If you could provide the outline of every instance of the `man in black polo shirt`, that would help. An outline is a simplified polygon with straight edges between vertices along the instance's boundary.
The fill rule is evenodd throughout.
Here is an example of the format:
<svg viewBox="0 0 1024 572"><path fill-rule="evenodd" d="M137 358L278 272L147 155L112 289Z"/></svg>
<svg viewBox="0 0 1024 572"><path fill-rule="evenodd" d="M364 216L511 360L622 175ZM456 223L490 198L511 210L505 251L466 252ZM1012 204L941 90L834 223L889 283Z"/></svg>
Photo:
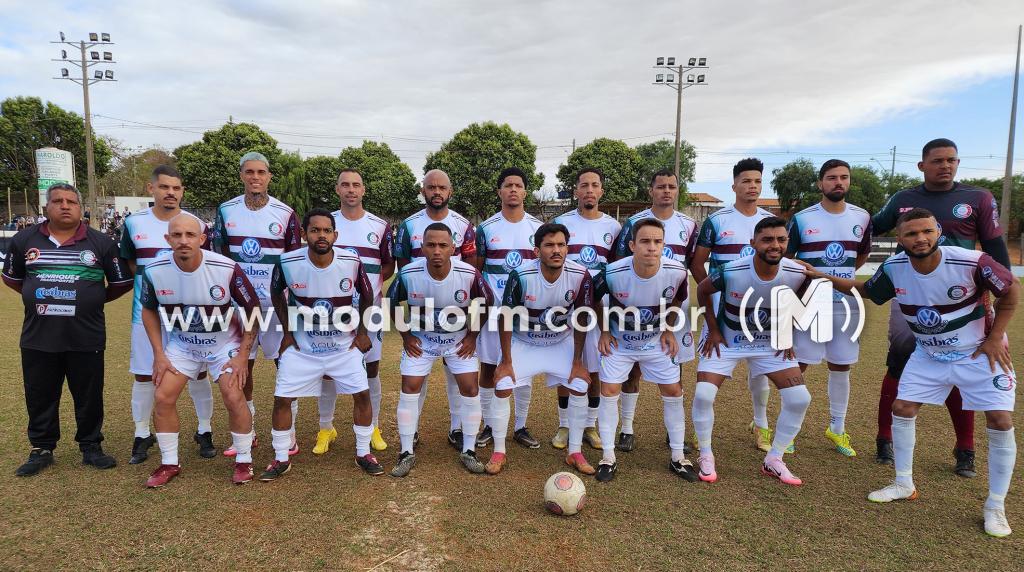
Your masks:
<svg viewBox="0 0 1024 572"><path fill-rule="evenodd" d="M46 222L22 230L12 238L3 266L2 276L4 283L22 294L25 316L20 344L28 419L28 435L32 448L27 462L16 470L18 476L31 476L53 463L53 451L60 437L59 405L65 377L74 401L77 430L75 438L83 454L83 463L103 469L116 467L116 460L103 452L100 444L102 440L105 329L104 304L131 290L133 279L127 265L119 258L116 245L111 239L82 223L81 195L72 185L56 184L47 190Z"/></svg>

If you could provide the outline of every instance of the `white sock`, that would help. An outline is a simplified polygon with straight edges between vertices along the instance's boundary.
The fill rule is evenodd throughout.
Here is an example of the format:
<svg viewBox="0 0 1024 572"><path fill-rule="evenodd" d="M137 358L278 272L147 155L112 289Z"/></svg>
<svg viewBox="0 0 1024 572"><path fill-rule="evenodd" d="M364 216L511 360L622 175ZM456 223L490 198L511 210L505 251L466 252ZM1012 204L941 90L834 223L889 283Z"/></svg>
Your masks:
<svg viewBox="0 0 1024 572"><path fill-rule="evenodd" d="M401 444L401 452L413 452L414 436L417 430L419 417L419 406L421 402L420 394L414 394L400 393L399 400L396 413L396 417Z"/></svg>
<svg viewBox="0 0 1024 572"><path fill-rule="evenodd" d="M368 378L369 395L370 397L372 413L372 427L379 427L379 416L382 398L382 387L380 377L378 374L377 376Z"/></svg>
<svg viewBox="0 0 1024 572"><path fill-rule="evenodd" d="M444 369L446 376L446 391L448 400L450 417L450 427L449 432L456 430L461 426L459 415L461 399L461 392L454 376L446 366Z"/></svg>
<svg viewBox="0 0 1024 572"><path fill-rule="evenodd" d="M352 424L353 430L355 434L355 439L356 457L362 457L370 453L370 441L374 426L370 425L364 426Z"/></svg>
<svg viewBox="0 0 1024 572"><path fill-rule="evenodd" d="M330 430L334 428L333 423L335 412L337 397L337 390L334 380L322 380L321 387L321 393L318 399L319 425L321 430Z"/></svg>
<svg viewBox="0 0 1024 572"><path fill-rule="evenodd" d="M684 459L685 421L685 411L684 400L682 396L672 397L662 395L664 423L668 434L672 458L673 461L680 461Z"/></svg>
<svg viewBox="0 0 1024 572"><path fill-rule="evenodd" d="M768 403L770 396L769 381L766 375L760 375L756 376L748 376L748 387L751 393L753 412L753 420L756 426L760 428L768 428L767 409Z"/></svg>
<svg viewBox="0 0 1024 572"><path fill-rule="evenodd" d="M287 430L283 430L271 429L272 444L276 461L286 462L289 461L288 451L291 445L291 431Z"/></svg>
<svg viewBox="0 0 1024 572"><path fill-rule="evenodd" d="M811 396L805 385L799 385L780 389L781 405L771 449L767 455L782 459L784 451L795 438L800 430L807 410L811 401Z"/></svg>
<svg viewBox="0 0 1024 572"><path fill-rule="evenodd" d="M161 464L166 465L178 465L178 452L179 434L175 432L173 433L156 433L156 438L161 454Z"/></svg>
<svg viewBox="0 0 1024 572"><path fill-rule="evenodd" d="M896 483L913 488L912 471L914 450L916 439L916 417L901 417L894 414L892 426L893 445L896 474Z"/></svg>
<svg viewBox="0 0 1024 572"><path fill-rule="evenodd" d="M701 454L712 454L712 436L715 417L714 408L714 403L719 388L712 383L704 382L697 382L695 389L692 408L692 419L698 442L699 449Z"/></svg>
<svg viewBox="0 0 1024 572"><path fill-rule="evenodd" d="M480 387L479 390L482 417L484 426L490 427L493 423L491 411L492 401L493 403L495 389L493 388Z"/></svg>
<svg viewBox="0 0 1024 572"><path fill-rule="evenodd" d="M133 420L135 424L135 437L145 438L151 435L150 426L150 421L154 407L155 393L155 385L151 382L143 382L135 381L132 386L131 403L131 408Z"/></svg>
<svg viewBox="0 0 1024 572"><path fill-rule="evenodd" d="M418 408L418 416L422 415L423 407L426 399L428 387L428 379L424 378L419 395Z"/></svg>
<svg viewBox="0 0 1024 572"><path fill-rule="evenodd" d="M293 448L297 445L295 428L296 424L299 407L298 399L293 399L290 404L291 414L292 417L289 432L290 437L289 448Z"/></svg>
<svg viewBox="0 0 1024 572"><path fill-rule="evenodd" d="M515 401L515 431L526 427L529 410L532 399L532 378L527 385L518 386L513 389L513 394Z"/></svg>
<svg viewBox="0 0 1024 572"><path fill-rule="evenodd" d="M586 419L585 428L592 428L596 427L597 423L600 399L600 395L596 396L588 396L588 405Z"/></svg>
<svg viewBox="0 0 1024 572"><path fill-rule="evenodd" d="M557 410L558 416L559 428L568 428L569 418L568 403L567 401L567 405L564 409L559 402Z"/></svg>
<svg viewBox="0 0 1024 572"><path fill-rule="evenodd" d="M236 451L235 463L252 463L251 447L254 433L251 431L247 433L231 433L233 445Z"/></svg>
<svg viewBox="0 0 1024 572"><path fill-rule="evenodd" d="M828 392L830 412L830 430L837 435L841 435L845 433L845 419L848 407L850 388L850 370L845 371L829 371L828 380Z"/></svg>
<svg viewBox="0 0 1024 572"><path fill-rule="evenodd" d="M989 453L988 457L989 479L989 494L984 506L986 508L1004 508L1004 500L1009 488L1011 480L1016 457L1016 446L1013 428L1003 431L987 428Z"/></svg>
<svg viewBox="0 0 1024 572"><path fill-rule="evenodd" d="M204 380L188 380L188 390L194 405L198 421L197 432L201 434L209 432L212 432L212 420L214 404L213 403L212 386L208 377Z"/></svg>
<svg viewBox="0 0 1024 572"><path fill-rule="evenodd" d="M619 421L619 416L618 403L620 399L619 395L609 397L602 394L599 409L599 430L603 448L603 454L602 461L606 461L610 463L614 463L616 459L614 450L615 436L615 429L618 425Z"/></svg>
<svg viewBox="0 0 1024 572"><path fill-rule="evenodd" d="M569 454L581 452L583 435L586 421L588 400L587 396L570 395L568 409L568 450Z"/></svg>
<svg viewBox="0 0 1024 572"><path fill-rule="evenodd" d="M496 396L491 404L493 425L491 425L493 438L493 450L497 453L506 453L506 442L510 413L510 397L501 398Z"/></svg>
<svg viewBox="0 0 1024 572"><path fill-rule="evenodd" d="M247 400L246 403L251 415L252 421L252 426L251 431L254 432L255 430L255 414L256 410L255 408L254 401L250 400Z"/></svg>
<svg viewBox="0 0 1024 572"><path fill-rule="evenodd" d="M633 425L639 394L640 393L630 393L622 392L619 397L621 432L628 434L633 434L634 430Z"/></svg>
<svg viewBox="0 0 1024 572"><path fill-rule="evenodd" d="M462 452L475 450L475 444L477 435L479 431L482 414L479 395L470 397L459 395L461 406L458 412L458 417L460 420L463 437Z"/></svg>

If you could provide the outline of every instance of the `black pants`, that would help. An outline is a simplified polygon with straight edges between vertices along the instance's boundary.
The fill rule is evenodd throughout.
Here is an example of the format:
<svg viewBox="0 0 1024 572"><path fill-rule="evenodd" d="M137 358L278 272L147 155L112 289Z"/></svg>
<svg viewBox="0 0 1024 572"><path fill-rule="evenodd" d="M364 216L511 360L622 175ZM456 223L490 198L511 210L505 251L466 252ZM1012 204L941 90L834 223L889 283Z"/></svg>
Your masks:
<svg viewBox="0 0 1024 572"><path fill-rule="evenodd" d="M54 450L60 437L59 408L65 377L73 398L77 428L75 439L82 450L96 446L102 441L104 361L104 351L82 352L48 352L21 348L26 403L28 414L28 437L32 447Z"/></svg>

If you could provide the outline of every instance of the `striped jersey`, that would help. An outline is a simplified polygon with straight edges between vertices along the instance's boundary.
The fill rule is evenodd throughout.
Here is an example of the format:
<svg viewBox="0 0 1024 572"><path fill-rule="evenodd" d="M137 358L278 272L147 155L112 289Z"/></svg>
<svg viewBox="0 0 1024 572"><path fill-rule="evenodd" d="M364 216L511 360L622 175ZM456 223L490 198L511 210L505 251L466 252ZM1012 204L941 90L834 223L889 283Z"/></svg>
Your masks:
<svg viewBox="0 0 1024 572"><path fill-rule="evenodd" d="M535 259L534 246L534 232L542 225L541 221L526 212L520 222L510 222L499 212L480 224L476 232L477 254L484 259L483 275L497 298L502 299L509 273L519 267L525 261Z"/></svg>
<svg viewBox="0 0 1024 572"><path fill-rule="evenodd" d="M354 221L347 219L339 210L332 213L338 235L334 245L358 256L363 264L363 268L373 288L373 301L378 304L382 297L383 280L381 274L381 267L392 262L392 234L390 225L384 220L366 211L363 217Z"/></svg>
<svg viewBox="0 0 1024 572"><path fill-rule="evenodd" d="M811 206L795 214L789 222L789 231L788 254L806 262L825 273L830 275L851 279L855 277L857 257L871 252L871 217L867 211L854 205L847 204L844 212L839 214L829 213L820 203ZM841 302L844 296L851 297L834 290L834 302Z"/></svg>
<svg viewBox="0 0 1024 572"><path fill-rule="evenodd" d="M704 222L698 235L697 245L710 249L709 266L709 271L721 266L733 260L754 254L754 249L750 244L755 226L761 219L774 216L771 212L759 207L752 216L747 216L738 211L734 206L729 206L712 213Z"/></svg>
<svg viewBox="0 0 1024 572"><path fill-rule="evenodd" d="M145 267L140 302L143 307L162 313L161 324L166 329L170 326L165 348L178 351L197 359L205 358L227 349L237 348L241 340L241 318L250 316L260 308L256 292L239 264L223 255L208 251L200 251L203 259L194 272L184 272L174 260L172 251L159 254ZM237 316L240 309L243 316Z"/></svg>
<svg viewBox="0 0 1024 572"><path fill-rule="evenodd" d="M688 313L688 271L680 261L662 256L660 270L650 278L641 278L636 274L633 264L633 255L608 264L594 280L595 297L609 295L608 322L608 331L617 339L619 351L625 353L638 353L660 351L660 336L662 332L663 305L680 307L684 313ZM681 324L683 319L677 318L676 324Z"/></svg>
<svg viewBox="0 0 1024 572"><path fill-rule="evenodd" d="M693 219L680 212L676 211L666 220L658 219L650 208L630 216L623 226L616 242L615 252L618 259L634 254L628 244L633 238L632 229L637 222L646 219L654 219L662 222L665 226L664 256L678 261L687 266L696 246L697 224Z"/></svg>
<svg viewBox="0 0 1024 572"><path fill-rule="evenodd" d="M1007 269L985 253L954 246L940 246L941 261L936 269L927 275L919 274L913 267L907 254L903 252L890 256L866 283L865 288L872 301L879 305L894 298L915 337L918 348L937 361L948 362L970 357L986 337L986 311L983 301L983 293L987 291L999 298L1008 292L1015 278Z"/></svg>
<svg viewBox="0 0 1024 572"><path fill-rule="evenodd" d="M570 234L568 242L568 259L578 263L588 268L592 276L598 274L605 266L613 251L615 241L619 234L621 227L620 223L612 217L605 213L601 213L599 218L591 220L584 217L576 209L562 214L555 218L553 222L566 226Z"/></svg>
<svg viewBox="0 0 1024 572"><path fill-rule="evenodd" d="M570 260L566 260L557 279L552 284L543 276L540 260L532 260L525 263L510 273L503 295L502 306L510 308L525 308L528 315L528 324L522 324L518 319L513 322L513 337L533 346L550 346L561 342L574 334L570 320L573 309L593 306L593 282L588 268ZM552 325L562 331L553 330Z"/></svg>
<svg viewBox="0 0 1024 572"><path fill-rule="evenodd" d="M140 298L142 290L142 277L145 266L159 254L171 250L165 237L170 222L157 219L151 207L132 213L125 219L119 246L121 258L134 262L136 267L132 311L132 322L141 324L141 309ZM199 218L186 211L181 211L181 213L192 217L199 221L202 231L208 237L202 247L207 250L211 249L211 229Z"/></svg>
<svg viewBox="0 0 1024 572"><path fill-rule="evenodd" d="M273 270L283 253L299 248L301 244L299 225L294 210L279 200L269 196L267 204L255 211L247 208L244 194L222 203L218 208L214 234L215 249L222 251L225 247L229 250L230 258L238 262L256 290L262 306L270 308L270 284Z"/></svg>
<svg viewBox="0 0 1024 572"><path fill-rule="evenodd" d="M279 264L275 268L271 286L273 294L279 294L287 290L289 311L296 313L295 327L292 333L299 351L311 355L325 355L349 350L356 336L355 326L351 326L353 317L345 309L354 308L356 321L360 318L357 298L363 296L372 299L373 289L359 256L345 250L335 249L333 260L325 269L315 266L309 258L307 246L281 255ZM290 326L292 321L290 317L286 320Z"/></svg>
<svg viewBox="0 0 1024 572"><path fill-rule="evenodd" d="M776 350L771 347L771 320L772 288L785 285L801 296L810 281L800 264L788 258L783 258L778 265L776 275L772 280L764 281L756 273L753 255L731 261L712 269L709 278L717 291L721 293L715 318L721 333L728 347L719 347L723 357L744 357L753 355L774 354ZM754 339L750 341L744 333L740 320L745 320ZM750 292L746 308L742 309L743 297Z"/></svg>
<svg viewBox="0 0 1024 572"><path fill-rule="evenodd" d="M443 355L465 337L469 325L468 321L454 331L446 331L445 326L450 330L455 329L451 324L443 323L441 314L447 309L468 308L475 299L482 298L485 305L491 307L494 303L493 294L478 270L469 264L458 260L451 260L452 266L447 276L441 280L436 280L429 275L426 258L419 258L402 267L389 287L388 299L393 307L405 301L409 309L407 321L412 327L412 332L419 340L423 351L431 355Z"/></svg>
<svg viewBox="0 0 1024 572"><path fill-rule="evenodd" d="M463 216L449 209L445 218L440 221L435 221L428 216L427 211L423 209L404 220L398 229L393 248L394 258L399 259L413 260L423 257L421 248L424 230L434 222L443 222L452 232L455 249L453 258L460 261L464 257L473 257L476 253L475 230L470 222Z"/></svg>

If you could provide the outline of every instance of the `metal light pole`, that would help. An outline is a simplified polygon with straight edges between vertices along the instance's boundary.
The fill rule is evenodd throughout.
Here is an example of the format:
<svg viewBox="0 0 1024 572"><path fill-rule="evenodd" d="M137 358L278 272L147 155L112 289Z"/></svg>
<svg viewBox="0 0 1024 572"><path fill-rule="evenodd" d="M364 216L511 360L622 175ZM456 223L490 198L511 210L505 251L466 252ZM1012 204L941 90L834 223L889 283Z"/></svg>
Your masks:
<svg viewBox="0 0 1024 572"><path fill-rule="evenodd" d="M1018 39L1015 70L1012 97L1006 164L1002 192L1000 223L1003 229L1004 240L1008 241L1009 223L1009 213L1011 205L1012 179L1016 113L1020 67L1021 41L1023 26L1018 25Z"/></svg>
<svg viewBox="0 0 1024 572"><path fill-rule="evenodd" d="M61 50L61 59L55 59L51 61L66 62L80 67L81 77L76 77L66 68L61 68L61 75L52 79L69 80L82 86L83 93L88 195L95 211L96 203L96 192L94 146L91 118L89 94L89 86L98 82L115 82L113 70L95 70L93 77L89 76L89 68L98 65L110 65L115 63L112 52L93 50L94 47L113 45L109 33L89 33L89 40L67 41L63 32L59 32L60 40L49 42L55 44L65 44L79 50L79 60L68 59L67 50Z"/></svg>
<svg viewBox="0 0 1024 572"><path fill-rule="evenodd" d="M658 73L655 78L654 85L665 85L671 87L677 91L676 123L675 138L674 171L678 185L681 181L680 174L681 119L682 101L682 93L684 89L699 85L707 85L705 72L697 74L691 73L687 74L684 82L684 73L708 69L707 58L689 58L686 66L681 62L677 65L674 57L657 57L654 69L665 70L672 73Z"/></svg>

